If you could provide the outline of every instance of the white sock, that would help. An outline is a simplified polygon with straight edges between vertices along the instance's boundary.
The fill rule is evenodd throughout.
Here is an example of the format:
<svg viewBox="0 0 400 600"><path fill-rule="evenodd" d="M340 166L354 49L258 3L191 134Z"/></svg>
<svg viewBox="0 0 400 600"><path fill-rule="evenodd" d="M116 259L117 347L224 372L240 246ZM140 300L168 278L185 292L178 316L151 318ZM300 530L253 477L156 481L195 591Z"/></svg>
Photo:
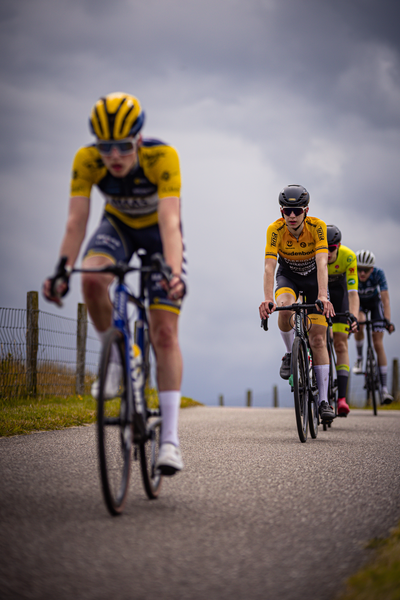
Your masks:
<svg viewBox="0 0 400 600"><path fill-rule="evenodd" d="M324 365L318 365L314 366L315 375L319 392L319 404L324 401L327 402L328 381L329 375L329 364Z"/></svg>
<svg viewBox="0 0 400 600"><path fill-rule="evenodd" d="M178 391L163 391L158 393L162 418L161 437L161 443L171 443L178 447L179 446L178 429L178 421L181 396L179 389Z"/></svg>
<svg viewBox="0 0 400 600"><path fill-rule="evenodd" d="M120 357L119 353L115 344L113 344L111 348L111 353L110 362L116 363L119 364L120 362ZM101 343L102 345L104 342L104 340L107 333L107 330L102 332L96 330L96 332L98 336Z"/></svg>
<svg viewBox="0 0 400 600"><path fill-rule="evenodd" d="M294 337L295 332L292 328L290 331L286 332L280 330L280 333L286 347L286 352L291 354Z"/></svg>

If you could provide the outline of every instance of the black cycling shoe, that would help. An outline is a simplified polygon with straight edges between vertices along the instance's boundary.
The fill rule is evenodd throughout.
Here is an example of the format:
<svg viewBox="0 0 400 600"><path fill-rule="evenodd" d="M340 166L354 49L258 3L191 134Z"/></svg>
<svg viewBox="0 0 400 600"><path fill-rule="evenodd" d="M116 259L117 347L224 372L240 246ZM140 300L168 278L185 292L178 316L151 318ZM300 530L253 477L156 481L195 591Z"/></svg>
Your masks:
<svg viewBox="0 0 400 600"><path fill-rule="evenodd" d="M334 419L335 418L335 414L333 409L332 408L328 403L329 402L323 401L325 402L321 402L319 409L321 420L326 421L330 421Z"/></svg>
<svg viewBox="0 0 400 600"><path fill-rule="evenodd" d="M291 372L291 353L286 353L282 359L282 363L280 369L280 375L282 379L287 380L289 379Z"/></svg>

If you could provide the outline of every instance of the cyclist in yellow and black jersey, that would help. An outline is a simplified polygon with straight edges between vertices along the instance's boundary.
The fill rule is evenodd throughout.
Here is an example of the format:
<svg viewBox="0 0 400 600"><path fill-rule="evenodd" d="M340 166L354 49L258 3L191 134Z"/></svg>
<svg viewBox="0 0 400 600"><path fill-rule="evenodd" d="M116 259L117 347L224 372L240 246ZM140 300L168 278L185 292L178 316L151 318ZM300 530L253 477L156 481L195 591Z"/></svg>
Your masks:
<svg viewBox="0 0 400 600"><path fill-rule="evenodd" d="M334 309L328 298L328 273L327 269L328 251L326 232L326 224L320 219L308 216L309 193L302 185L289 185L283 189L279 195L281 218L268 226L265 254L264 283L264 299L259 308L260 317L265 320L278 306L288 306L297 300L299 292L303 292L306 302L313 304L318 299L323 303L323 314L315 308L309 315L312 324L309 334L310 343L313 353L313 361L319 392L321 418L330 419L334 417L334 413L327 401L329 366L329 359L326 344L326 316L334 316ZM294 331L290 323L291 311L281 311L278 317L278 324L286 349L286 353L282 360L280 374L283 379L289 379L291 368L291 354L294 337ZM274 295L274 276L278 260L279 265L276 277L276 289Z"/></svg>
<svg viewBox="0 0 400 600"><path fill-rule="evenodd" d="M357 267L357 260L354 252L341 244L341 231L334 225L327 225L328 251L328 278L330 299L336 312L340 313L348 311L354 316L358 315L359 305ZM349 366L348 337L349 328L346 317L333 317L333 338L337 361L338 401L338 416L347 416L350 410L346 400L346 393L350 368ZM351 327L355 332L357 325L355 319Z"/></svg>
<svg viewBox="0 0 400 600"><path fill-rule="evenodd" d="M60 304L60 297L68 292L68 276L77 258L85 236L89 213L92 187L96 185L106 201L101 222L86 246L82 268L100 267L119 261L129 262L134 253L140 249L146 250L145 265L151 254L161 252L174 274L167 287L156 272L148 279L149 317L150 334L157 360L157 380L163 421L160 452L156 466L166 475L182 469L183 464L179 447L178 426L182 372L182 359L178 339L178 319L185 290L185 255L180 216L180 192L181 184L179 158L175 149L161 141L142 138L141 131L144 121L144 113L137 98L128 94L117 92L99 99L93 107L89 122L91 131L96 137L95 143L79 149L73 163L68 220L59 255L67 257L67 276L63 270L63 284L54 291L55 282L59 281L60 262L55 274L44 282L43 293L46 299ZM107 292L113 276L93 273L82 273L82 290L90 315L101 340L112 322L112 306ZM109 396L113 397L120 367L117 356L107 373L106 389ZM94 382L91 394L98 396L98 382Z"/></svg>

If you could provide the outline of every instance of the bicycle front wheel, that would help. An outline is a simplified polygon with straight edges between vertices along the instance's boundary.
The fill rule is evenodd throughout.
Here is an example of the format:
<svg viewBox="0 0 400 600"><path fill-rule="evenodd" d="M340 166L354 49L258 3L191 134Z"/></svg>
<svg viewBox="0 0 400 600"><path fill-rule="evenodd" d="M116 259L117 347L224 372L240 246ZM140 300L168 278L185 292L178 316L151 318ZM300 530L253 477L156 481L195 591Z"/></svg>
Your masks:
<svg viewBox="0 0 400 600"><path fill-rule="evenodd" d="M308 394L307 379L308 359L305 355L304 347L300 338L296 337L293 343L291 365L293 377L293 382L294 400L297 428L300 441L304 443L307 441L308 425Z"/></svg>
<svg viewBox="0 0 400 600"><path fill-rule="evenodd" d="M104 341L100 365L99 382L97 432L101 480L104 499L109 512L113 515L117 515L122 512L125 502L129 485L132 448L132 431L129 406L128 405L128 385L130 385L130 378L126 369L126 354L127 350L123 333L117 329L113 328L108 331Z"/></svg>
<svg viewBox="0 0 400 600"><path fill-rule="evenodd" d="M377 368L375 359L372 348L368 348L367 355L366 369L367 387L367 400L370 396L372 402L373 414L377 417L377 401L378 391L375 379L376 373Z"/></svg>

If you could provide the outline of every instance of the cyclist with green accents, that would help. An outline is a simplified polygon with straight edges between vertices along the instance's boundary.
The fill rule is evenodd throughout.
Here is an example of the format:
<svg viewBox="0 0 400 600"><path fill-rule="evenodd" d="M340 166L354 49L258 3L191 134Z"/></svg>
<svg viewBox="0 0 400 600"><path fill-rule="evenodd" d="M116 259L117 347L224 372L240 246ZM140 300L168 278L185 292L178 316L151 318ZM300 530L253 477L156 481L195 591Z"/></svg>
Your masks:
<svg viewBox="0 0 400 600"><path fill-rule="evenodd" d="M348 311L353 315L358 315L359 309L358 280L357 273L357 261L355 253L347 247L341 244L341 231L334 225L327 225L328 255L328 279L329 295L336 313L343 313ZM350 410L346 400L346 393L350 368L349 365L348 340L349 327L346 317L333 317L333 339L337 362L338 400L338 416L347 416ZM351 327L351 331L356 331L357 323L355 320Z"/></svg>

